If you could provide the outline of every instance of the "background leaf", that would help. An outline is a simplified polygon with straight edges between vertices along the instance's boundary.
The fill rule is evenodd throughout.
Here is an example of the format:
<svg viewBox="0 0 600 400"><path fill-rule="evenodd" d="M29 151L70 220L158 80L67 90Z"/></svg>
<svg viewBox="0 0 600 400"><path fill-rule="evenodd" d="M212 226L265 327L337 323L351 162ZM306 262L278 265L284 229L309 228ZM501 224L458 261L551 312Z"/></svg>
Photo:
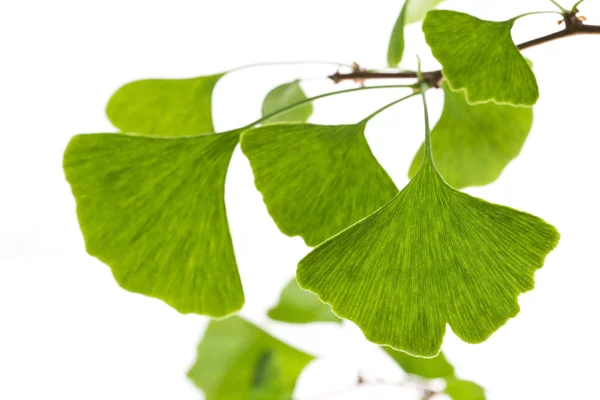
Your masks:
<svg viewBox="0 0 600 400"><path fill-rule="evenodd" d="M443 10L433 10L427 14L423 24L423 31L434 56L443 65L443 73L452 90L464 90L468 102L473 104L491 102L521 106L530 106L536 103L539 93L535 76L530 66L512 41L511 32L515 19L499 22L481 20L465 13Z"/></svg>
<svg viewBox="0 0 600 400"><path fill-rule="evenodd" d="M300 235L309 246L314 246L374 211L392 198L398 191L392 180L373 155L364 136L366 122L350 125L275 124L245 131L240 142L242 150L250 162L255 178L255 185L260 192L271 216L284 234L291 236Z"/></svg>
<svg viewBox="0 0 600 400"><path fill-rule="evenodd" d="M238 317L231 317L227 319L211 321L198 348L196 361L189 371L188 376L198 388L204 391L207 400L251 399L256 400L290 400L299 374L314 357L293 348L273 337L254 325Z"/></svg>
<svg viewBox="0 0 600 400"><path fill-rule="evenodd" d="M298 285L296 279L292 279L282 291L278 304L268 311L268 316L272 319L283 322L294 323L329 322L335 322L340 323L343 321L333 313L328 305L320 301L317 296L310 292L302 289Z"/></svg>
<svg viewBox="0 0 600 400"><path fill-rule="evenodd" d="M388 65L391 67L395 67L401 62L405 46L404 37L404 30L405 26L422 20L430 9L434 8L444 0L406 0L394 25L388 47Z"/></svg>
<svg viewBox="0 0 600 400"><path fill-rule="evenodd" d="M436 168L450 185L456 188L489 184L497 179L507 164L519 154L531 128L533 120L533 109L492 103L472 105L467 103L463 92L453 92L445 82L443 86L445 97L444 109L440 119L432 131L432 147ZM411 178L418 172L423 160L423 146L421 146L412 163L409 173Z"/></svg>
<svg viewBox="0 0 600 400"><path fill-rule="evenodd" d="M433 357L439 354L447 323L458 337L469 343L480 343L519 312L518 295L534 288L534 272L542 266L546 256L558 243L559 235L555 228L537 217L506 207L492 204L457 191L448 186L436 172L431 160L427 159L416 176L394 199L369 216L323 243L301 260L297 269L297 279L300 286L318 294L321 300L331 305L335 314L355 322L371 342L390 346L416 356Z"/></svg>
<svg viewBox="0 0 600 400"><path fill-rule="evenodd" d="M240 309L245 301L234 255L225 209L224 196L225 177L231 156L239 138L239 132L232 131L227 133L202 135L183 139L169 139L117 134L95 134L74 136L64 154L64 169L77 203L77 214L88 252L110 266L117 281L124 289L162 299L182 313L192 312L217 317L221 317Z"/></svg>
<svg viewBox="0 0 600 400"><path fill-rule="evenodd" d="M212 92L217 82L225 73L188 79L153 79L134 81L126 84L117 90L110 99L106 108L106 114L113 125L122 131L150 135L176 137L213 132L212 113Z"/></svg>
<svg viewBox="0 0 600 400"><path fill-rule="evenodd" d="M281 109L308 98L306 96L298 80L293 81L276 87L268 93L264 100L262 107L262 113L263 117ZM276 115L268 119L268 123L275 122L306 122L312 114L314 106L310 103L306 103L281 114Z"/></svg>
<svg viewBox="0 0 600 400"><path fill-rule="evenodd" d="M480 386L472 382L463 380L448 380L446 390L445 388L445 393L449 395L453 400L486 400L484 389Z"/></svg>

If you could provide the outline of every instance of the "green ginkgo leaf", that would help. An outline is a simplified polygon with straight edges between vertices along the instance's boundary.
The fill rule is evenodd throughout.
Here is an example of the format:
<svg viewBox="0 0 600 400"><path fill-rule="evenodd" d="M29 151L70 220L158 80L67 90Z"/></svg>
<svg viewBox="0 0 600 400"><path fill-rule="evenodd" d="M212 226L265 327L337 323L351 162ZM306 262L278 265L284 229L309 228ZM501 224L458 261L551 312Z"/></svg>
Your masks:
<svg viewBox="0 0 600 400"><path fill-rule="evenodd" d="M212 93L215 86L224 73L187 79L153 79L134 81L126 84L117 90L110 99L106 108L106 114L113 125L122 131L142 134L174 137L192 135L214 131L212 119Z"/></svg>
<svg viewBox="0 0 600 400"><path fill-rule="evenodd" d="M310 292L302 289L297 284L296 279L292 279L282 291L278 304L268 311L268 316L272 319L284 322L294 323L331 322L341 323L343 321L332 312L330 306L320 301L317 296Z"/></svg>
<svg viewBox="0 0 600 400"><path fill-rule="evenodd" d="M224 199L224 183L229 162L239 138L239 132L232 131L227 133L199 135L187 138L158 138L117 134L94 134L73 136L65 152L64 165L66 177L71 186L77 205L77 214L88 252L110 266L117 282L125 289L161 299L183 313L191 312L217 317L221 317L239 310L245 302L227 221Z"/></svg>
<svg viewBox="0 0 600 400"><path fill-rule="evenodd" d="M419 376L427 379L444 378L454 376L454 367L448 362L443 353L440 352L436 357L430 358L414 357L404 352L398 351L386 346L382 347L385 351L406 373Z"/></svg>
<svg viewBox="0 0 600 400"><path fill-rule="evenodd" d="M433 357L439 353L447 323L461 340L471 343L482 342L519 312L518 295L534 288L534 272L542 266L546 256L558 243L559 235L555 228L537 217L503 206L495 205L460 192L447 185L435 169L428 153L422 167L413 179L395 198L372 214L323 243L301 260L297 269L297 279L300 286L317 294L325 302L331 305L336 315L355 322L369 340L416 356Z"/></svg>
<svg viewBox="0 0 600 400"><path fill-rule="evenodd" d="M298 377L301 372L313 357L287 345L250 323L238 317L232 317L224 320L211 321L198 348L196 361L189 371L188 376L198 388L204 392L206 400L225 400L240 399L263 400L290 400Z"/></svg>
<svg viewBox="0 0 600 400"><path fill-rule="evenodd" d="M387 57L389 67L396 67L402 59L405 47L404 32L405 26L422 20L428 11L434 8L444 0L406 0L394 25L388 47L388 53Z"/></svg>
<svg viewBox="0 0 600 400"><path fill-rule="evenodd" d="M445 103L442 115L432 131L432 142L435 165L442 176L450 185L456 188L489 184L497 179L508 163L519 154L531 128L533 119L533 112L531 108L509 106L492 103L476 105L471 105L466 102L464 93L451 91L444 82ZM409 172L411 178L418 172L423 160L423 145L415 156Z"/></svg>
<svg viewBox="0 0 600 400"><path fill-rule="evenodd" d="M275 124L249 130L243 133L240 147L249 160L255 177L255 185L262 194L268 210L281 231L288 236L300 235L309 246L314 246L374 211L392 198L398 191L390 177L377 161L369 147L364 134L366 120L356 124L348 125Z"/></svg>
<svg viewBox="0 0 600 400"><path fill-rule="evenodd" d="M263 117L271 114L281 109L296 103L307 99L306 95L300 85L299 81L297 80L292 82L286 83L276 87L268 93L264 100L262 107L262 113ZM306 122L312 114L313 108L312 103L307 103L293 108L286 112L274 116L268 119L267 122Z"/></svg>
<svg viewBox="0 0 600 400"><path fill-rule="evenodd" d="M452 400L486 400L485 390L480 386L472 382L463 380L451 380L450 378L447 382L445 393L449 395Z"/></svg>
<svg viewBox="0 0 600 400"><path fill-rule="evenodd" d="M511 35L511 30L516 19L499 22L481 20L468 14L444 10L432 10L427 15L423 23L423 31L433 54L443 67L443 75L453 90L464 91L468 102L474 104L492 102L500 104L510 104L516 106L530 106L536 103L539 93L535 76L530 66L513 42Z"/></svg>

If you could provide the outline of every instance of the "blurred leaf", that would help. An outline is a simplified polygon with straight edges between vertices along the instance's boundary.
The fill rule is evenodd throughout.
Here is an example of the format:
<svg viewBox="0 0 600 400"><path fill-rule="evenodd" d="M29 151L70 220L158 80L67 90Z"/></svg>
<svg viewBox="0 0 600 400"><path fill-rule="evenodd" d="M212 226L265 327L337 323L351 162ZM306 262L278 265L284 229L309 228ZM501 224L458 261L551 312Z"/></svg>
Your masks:
<svg viewBox="0 0 600 400"><path fill-rule="evenodd" d="M280 398L279 394L285 390L282 386L282 378L280 375L279 367L275 352L271 350L265 350L260 356L254 370L254 374L250 391L250 400L259 400L275 398Z"/></svg>
<svg viewBox="0 0 600 400"><path fill-rule="evenodd" d="M435 358L428 358L414 357L401 351L397 351L387 346L382 346L383 350L395 360L396 362L406 373L420 376L427 379L443 378L454 376L454 368L446 359L443 353L440 352Z"/></svg>
<svg viewBox="0 0 600 400"><path fill-rule="evenodd" d="M421 21L424 18L428 11L433 9L445 0L407 0L408 5L406 15L406 25Z"/></svg>
<svg viewBox="0 0 600 400"><path fill-rule="evenodd" d="M77 203L77 214L88 252L110 266L117 282L125 289L161 299L182 313L194 312L218 318L239 310L245 302L232 245L224 204L224 183L229 162L239 138L238 130L225 133L201 135L175 139L113 134L78 135L72 138L65 152L64 169Z"/></svg>
<svg viewBox="0 0 600 400"><path fill-rule="evenodd" d="M499 22L481 20L470 15L454 11L434 10L427 14L423 24L423 29L427 41L435 57L443 65L443 73L451 89L465 91L468 103L486 103L492 101L499 104L510 104L516 106L530 106L536 103L539 95L536 79L531 67L516 47L511 36L511 30L516 19Z"/></svg>
<svg viewBox="0 0 600 400"><path fill-rule="evenodd" d="M405 26L422 20L428 11L434 8L444 0L406 0L394 25L388 47L388 65L391 67L395 67L401 62L405 46L404 35L404 30Z"/></svg>
<svg viewBox="0 0 600 400"><path fill-rule="evenodd" d="M286 83L276 87L268 93L264 100L262 108L262 113L263 117L288 106L307 99L306 95L302 89L298 80L292 82ZM312 114L313 108L312 103L306 103L281 114L276 115L269 119L268 122L306 122Z"/></svg>
<svg viewBox="0 0 600 400"><path fill-rule="evenodd" d="M126 84L117 90L110 99L106 108L106 114L113 125L123 131L149 135L174 137L192 135L214 131L212 120L212 92L217 82L225 73L186 79L151 79L134 81Z"/></svg>
<svg viewBox="0 0 600 400"><path fill-rule="evenodd" d="M198 348L196 361L189 371L188 376L198 388L204 391L207 400L227 400L240 399L263 400L290 400L298 377L301 372L313 357L287 345L250 323L238 317L231 317L224 320L215 320L211 321Z"/></svg>
<svg viewBox="0 0 600 400"><path fill-rule="evenodd" d="M373 155L364 136L366 121L357 124L347 125L275 124L245 131L242 136L241 147L250 162L255 178L255 185L262 195L269 212L282 232L290 236L300 235L309 246L314 246L371 213L391 199L397 192L397 188Z"/></svg>
<svg viewBox="0 0 600 400"><path fill-rule="evenodd" d="M472 382L463 380L448 380L446 390L445 388L445 393L449 395L452 400L485 400L486 398L484 389L480 386Z"/></svg>
<svg viewBox="0 0 600 400"><path fill-rule="evenodd" d="M445 103L442 115L432 132L433 153L436 166L440 173L449 184L456 188L489 184L497 179L507 164L519 154L531 128L533 119L533 112L531 108L520 108L492 103L473 105L467 104L463 92L454 92L444 83ZM418 172L423 160L423 145L413 160L409 174L411 178Z"/></svg>
<svg viewBox="0 0 600 400"><path fill-rule="evenodd" d="M291 323L331 322L336 322L340 323L343 321L333 313L328 305L320 301L316 295L299 287L295 279L292 279L284 289L281 294L279 302L277 305L269 310L268 315L271 319Z"/></svg>
<svg viewBox="0 0 600 400"><path fill-rule="evenodd" d="M404 351L414 356L433 357L439 353L447 323L458 337L469 343L481 343L519 312L518 295L534 288L534 272L542 266L546 256L558 243L559 235L555 228L537 217L503 206L492 204L452 189L440 177L428 155L416 176L396 197L371 215L324 242L300 261L297 270L297 279L300 286L317 294L325 302L331 305L334 313L357 324L370 341Z"/></svg>

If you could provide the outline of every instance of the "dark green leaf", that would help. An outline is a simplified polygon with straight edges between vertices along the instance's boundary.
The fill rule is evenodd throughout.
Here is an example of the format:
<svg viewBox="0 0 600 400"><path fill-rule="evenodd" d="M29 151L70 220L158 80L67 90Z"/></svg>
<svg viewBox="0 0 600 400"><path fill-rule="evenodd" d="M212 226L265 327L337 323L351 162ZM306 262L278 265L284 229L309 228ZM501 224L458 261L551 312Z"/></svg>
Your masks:
<svg viewBox="0 0 600 400"><path fill-rule="evenodd" d="M443 353L440 352L435 358L428 358L414 357L401 351L397 351L389 347L385 346L383 348L387 354L391 356L406 373L420 376L424 378L430 379L451 377L454 376L454 368L446 359Z"/></svg>
<svg viewBox="0 0 600 400"><path fill-rule="evenodd" d="M263 117L268 115L283 108L307 99L306 95L302 89L298 80L292 82L286 83L276 87L268 93L264 100L262 108L262 113ZM306 122L313 113L313 107L311 103L306 103L281 114L276 115L268 120L269 123L274 122Z"/></svg>
<svg viewBox="0 0 600 400"><path fill-rule="evenodd" d="M463 380L448 380L447 386L444 392L449 395L452 400L485 400L486 398L484 389L480 386L472 382Z"/></svg>
<svg viewBox="0 0 600 400"><path fill-rule="evenodd" d="M352 125L275 124L243 132L241 143L242 150L249 160L254 173L256 187L261 192L269 212L281 231L288 236L300 235L309 246L314 246L374 211L392 198L398 191L391 179L372 154L364 135L366 122Z"/></svg>
<svg viewBox="0 0 600 400"><path fill-rule="evenodd" d="M186 79L154 79L134 81L124 85L115 92L109 101L106 110L106 114L113 125L122 131L150 135L174 137L192 135L214 131L212 120L212 92L217 82L225 73Z"/></svg>
<svg viewBox="0 0 600 400"><path fill-rule="evenodd" d="M292 279L284 289L281 294L279 302L276 306L269 310L268 315L271 319L291 323L331 322L336 322L340 323L343 321L333 313L328 305L320 301L317 296L310 292L302 289L297 284L296 279Z"/></svg>
<svg viewBox="0 0 600 400"><path fill-rule="evenodd" d="M226 173L231 156L239 138L239 132L232 131L227 133L199 135L193 137L173 139L115 134L76 135L70 142L64 155L64 169L77 203L77 214L88 252L110 266L117 281L124 289L162 299L182 313L192 312L217 317L221 317L239 310L245 302L229 232L224 201L224 186Z"/></svg>
<svg viewBox="0 0 600 400"><path fill-rule="evenodd" d="M188 372L188 376L198 388L204 391L207 400L227 400L240 399L263 400L290 400L298 377L301 372L313 357L287 345L250 323L238 317L232 317L224 320L212 321L198 347L196 362Z"/></svg>
<svg viewBox="0 0 600 400"><path fill-rule="evenodd" d="M434 55L443 67L443 74L452 89L465 91L468 103L486 103L492 101L499 104L510 104L516 106L530 106L536 103L539 95L536 79L531 67L516 47L510 35L515 19L499 22L481 20L470 15L454 11L434 10L428 13L423 24L423 29L427 41Z"/></svg>
<svg viewBox="0 0 600 400"><path fill-rule="evenodd" d="M532 126L533 112L531 108L519 108L507 105L500 105L492 103L476 105L471 105L466 102L464 93L451 91L444 83L445 103L442 115L432 132L433 153L436 167L447 182L456 188L489 184L498 178L508 163L518 155ZM412 163L409 174L411 178L417 173L423 161L423 147L421 147Z"/></svg>
<svg viewBox="0 0 600 400"><path fill-rule="evenodd" d="M537 217L503 206L492 204L455 190L445 183L428 157L415 177L395 198L372 214L323 243L305 257L298 265L297 279L300 286L318 294L323 301L331 305L335 314L355 322L369 340L418 356L435 357L439 352L448 323L457 336L469 343L481 343L519 312L518 295L534 288L534 272L542 266L546 256L558 243L559 235L555 228Z"/></svg>

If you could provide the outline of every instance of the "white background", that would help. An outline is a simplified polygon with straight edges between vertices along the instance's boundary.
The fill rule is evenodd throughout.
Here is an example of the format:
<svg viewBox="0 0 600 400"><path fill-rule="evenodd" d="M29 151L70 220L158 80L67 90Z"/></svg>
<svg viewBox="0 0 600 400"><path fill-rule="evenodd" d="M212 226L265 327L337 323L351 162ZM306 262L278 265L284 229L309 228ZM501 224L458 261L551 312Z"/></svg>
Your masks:
<svg viewBox="0 0 600 400"><path fill-rule="evenodd" d="M78 133L114 131L103 113L107 99L123 82L150 77L188 77L224 71L243 64L268 61L312 60L357 61L368 68L384 67L389 34L403 1L302 0L138 1L126 0L80 1L6 1L0 4L0 378L0 399L200 399L201 395L185 377L206 321L205 317L179 314L160 301L120 290L107 267L86 254L76 219L74 201L61 169L63 151L70 137ZM599 399L598 307L600 299L598 180L600 36L579 36L526 51L536 70L542 96L535 108L535 124L521 154L493 185L466 190L471 194L539 215L558 227L562 241L536 276L536 289L520 297L522 312L481 345L467 345L448 332L444 348L460 376L485 385L490 399ZM308 368L298 384L298 399L413 398L390 387L328 396L322 394L351 387L359 368L368 376L401 379L401 372L374 346L365 341L356 326L316 326L306 329L266 321L263 311L275 303L280 289L293 275L297 261L308 251L299 238L287 238L278 232L253 185L249 164L237 149L229 171L226 194L229 219L247 300L242 314L306 350L326 357ZM324 65L254 69L228 75L216 86L214 116L218 131L241 126L259 118L262 97L275 84L299 77L322 77L336 70ZM407 183L407 169L424 133L419 99L392 108L368 125L368 137L375 153L400 187ZM354 122L404 93L400 90L362 92L318 101L312 121L323 123ZM444 5L490 19L503 19L528 11L553 9L549 1L451 0ZM518 22L513 34L517 43L558 29L556 15L529 17ZM423 57L425 70L438 67L425 46L418 26L410 27L405 68L415 68L415 53ZM311 95L348 87L317 78L303 85ZM600 23L600 3L589 0L581 7L591 23ZM429 94L433 119L440 114L441 92Z"/></svg>

